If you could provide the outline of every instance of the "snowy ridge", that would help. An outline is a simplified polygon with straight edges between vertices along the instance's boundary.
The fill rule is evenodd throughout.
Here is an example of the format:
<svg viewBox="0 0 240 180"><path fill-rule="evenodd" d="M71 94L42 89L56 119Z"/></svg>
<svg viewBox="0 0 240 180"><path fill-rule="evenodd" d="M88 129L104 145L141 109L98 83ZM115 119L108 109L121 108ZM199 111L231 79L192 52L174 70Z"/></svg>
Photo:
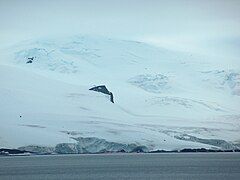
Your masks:
<svg viewBox="0 0 240 180"><path fill-rule="evenodd" d="M137 147L145 147L145 150L151 151L159 149L168 150L177 150L185 148L209 148L232 149L239 147L240 117L239 110L240 104L239 87L240 68L231 66L226 59L220 66L210 57L204 57L175 52L159 48L140 42L111 39L102 37L80 36L75 36L70 38L56 39L45 39L34 41L27 41L1 51L0 68L0 120L1 124L0 131L0 147L13 148L32 148L38 151L65 152L81 153L85 152L122 151L130 152ZM87 90L93 86L105 84L114 95L115 104L111 103L107 95ZM89 146L85 141L89 137L93 138ZM32 63L27 63L28 58L33 58Z"/></svg>

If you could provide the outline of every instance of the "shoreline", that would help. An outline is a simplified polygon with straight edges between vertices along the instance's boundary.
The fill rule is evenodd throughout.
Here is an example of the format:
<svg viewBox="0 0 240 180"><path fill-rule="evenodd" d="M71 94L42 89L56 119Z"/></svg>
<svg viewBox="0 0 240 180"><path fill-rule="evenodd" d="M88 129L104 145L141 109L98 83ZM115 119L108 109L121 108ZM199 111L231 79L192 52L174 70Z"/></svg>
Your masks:
<svg viewBox="0 0 240 180"><path fill-rule="evenodd" d="M228 150L223 150L217 149L219 150L201 148L197 149L193 149L187 148L185 149L168 151L164 150L160 150L145 152L114 152L108 151L110 152L89 153L41 153L26 151L24 151L16 149L1 148L0 151L0 157L13 156L43 156L50 155L48 156L63 155L116 155L120 154L118 155L144 154L189 154L194 153L192 154L199 153L223 153L239 153L240 151L240 149Z"/></svg>

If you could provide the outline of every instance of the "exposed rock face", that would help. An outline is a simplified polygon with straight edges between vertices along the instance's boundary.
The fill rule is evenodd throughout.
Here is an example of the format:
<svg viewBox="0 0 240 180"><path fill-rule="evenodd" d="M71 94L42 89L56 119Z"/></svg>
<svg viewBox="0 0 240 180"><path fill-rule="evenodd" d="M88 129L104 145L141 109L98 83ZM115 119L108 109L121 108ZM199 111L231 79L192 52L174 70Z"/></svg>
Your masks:
<svg viewBox="0 0 240 180"><path fill-rule="evenodd" d="M108 152L115 153L119 152L128 153L150 152L148 147L135 144L126 144L106 141L105 139L101 139L94 137L90 137L82 138L84 137L72 138L78 142L74 143L62 143L58 144L54 147L50 147L38 146L32 145L18 148L18 150L23 151L30 152L38 154L81 154L102 153L106 153ZM215 146L221 148L217 150L214 148L213 150L199 149L183 149L179 152L217 152L233 150L237 151L240 147L238 144L233 144L229 142L223 140L217 139L203 139L192 136L185 134L177 136L177 135L173 136L177 139L181 140L198 142ZM157 152L168 152L163 150L162 151L155 151ZM172 152L174 151L169 151Z"/></svg>
<svg viewBox="0 0 240 180"><path fill-rule="evenodd" d="M143 146L139 146L135 144L125 144L113 142L106 141L105 139L101 139L93 137L85 138L80 137L78 138L74 138L77 142L78 140L77 148L78 146L79 153L83 153L87 152L91 153L104 152L119 152L124 150L126 152L131 152L135 150L137 148L141 149L141 151L146 152L148 151L147 147Z"/></svg>
<svg viewBox="0 0 240 180"><path fill-rule="evenodd" d="M34 57L29 57L27 63L26 61L27 65L29 63L33 63Z"/></svg>
<svg viewBox="0 0 240 180"><path fill-rule="evenodd" d="M32 63L34 61L31 60L29 60L25 63L29 64L27 63Z"/></svg>
<svg viewBox="0 0 240 180"><path fill-rule="evenodd" d="M96 86L92 88L88 89L91 90L103 93L109 95L110 95L110 100L113 104L114 103L113 94L113 93L108 90L105 85L99 85L101 86Z"/></svg>
<svg viewBox="0 0 240 180"><path fill-rule="evenodd" d="M51 154L55 153L60 154L75 154L94 153L115 152L149 152L148 148L145 146L139 146L135 144L125 144L113 142L106 141L105 139L101 139L93 137L88 137L86 138L80 137L76 138L72 138L78 142L76 143L63 143L57 144L54 148L50 147L31 146L21 147L20 146L19 150L24 150L37 153L40 154Z"/></svg>
<svg viewBox="0 0 240 180"><path fill-rule="evenodd" d="M104 140L106 139L101 139L93 137L86 138L78 137L79 138L74 138L77 142L76 144L72 143L74 144L65 143L59 144L55 147L55 152L60 154L78 153L78 154L85 153L95 153L114 152L148 152L148 151L147 147L143 146L138 146L135 144L126 144L111 142Z"/></svg>
<svg viewBox="0 0 240 180"><path fill-rule="evenodd" d="M28 153L30 152L24 151L22 151L18 149L13 149L1 148L0 151L0 156L5 156L11 154L23 154Z"/></svg>

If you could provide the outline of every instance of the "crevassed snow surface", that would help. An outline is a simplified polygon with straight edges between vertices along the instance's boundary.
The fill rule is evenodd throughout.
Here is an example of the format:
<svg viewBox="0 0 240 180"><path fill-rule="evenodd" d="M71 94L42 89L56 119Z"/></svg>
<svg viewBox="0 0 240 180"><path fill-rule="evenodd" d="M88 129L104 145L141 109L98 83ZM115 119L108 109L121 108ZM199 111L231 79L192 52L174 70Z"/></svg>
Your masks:
<svg viewBox="0 0 240 180"><path fill-rule="evenodd" d="M0 69L0 147L14 148L32 146L54 147L60 143L79 144L78 139L92 137L102 139L106 145L105 149L113 149L110 144L133 144L146 147L150 150L162 149L167 150L173 150L187 148L212 148L233 149L239 147L240 141L240 71L239 66L234 65L223 59L217 59L192 54L175 52L153 46L140 42L111 39L101 37L75 36L70 38L56 39L44 39L33 41L26 41L1 50ZM94 85L105 85L114 95L115 104L111 103L108 96L97 92L89 91ZM34 57L33 63L26 63L30 57ZM90 147L96 146L95 153L98 148L97 142Z"/></svg>

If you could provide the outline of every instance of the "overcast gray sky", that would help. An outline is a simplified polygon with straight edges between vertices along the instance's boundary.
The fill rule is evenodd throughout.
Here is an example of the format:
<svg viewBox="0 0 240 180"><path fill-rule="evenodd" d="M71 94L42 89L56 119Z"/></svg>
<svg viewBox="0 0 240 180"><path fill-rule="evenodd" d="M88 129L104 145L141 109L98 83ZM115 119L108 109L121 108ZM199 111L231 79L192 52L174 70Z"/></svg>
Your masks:
<svg viewBox="0 0 240 180"><path fill-rule="evenodd" d="M91 34L126 39L140 40L175 49L202 52L208 50L219 52L226 49L229 53L236 57L240 55L236 49L240 47L240 0L0 0L0 47L26 39L33 39L48 36L62 36L78 34Z"/></svg>

